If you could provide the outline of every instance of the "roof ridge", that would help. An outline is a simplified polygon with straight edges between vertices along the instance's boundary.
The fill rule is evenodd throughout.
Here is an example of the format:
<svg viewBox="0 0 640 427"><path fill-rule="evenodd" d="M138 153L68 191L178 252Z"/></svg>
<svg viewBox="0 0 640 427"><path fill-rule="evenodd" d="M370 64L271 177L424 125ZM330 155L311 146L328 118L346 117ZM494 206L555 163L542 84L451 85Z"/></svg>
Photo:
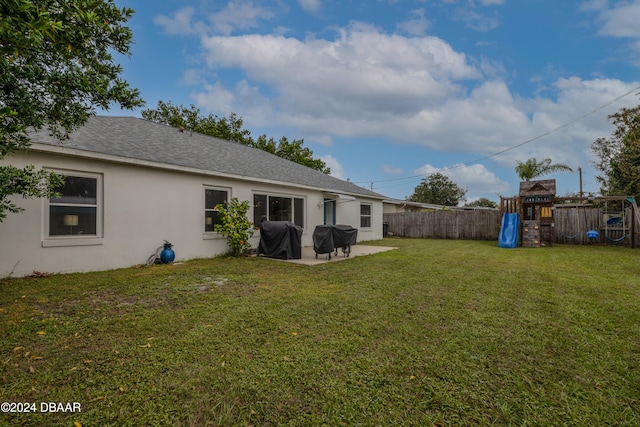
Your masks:
<svg viewBox="0 0 640 427"><path fill-rule="evenodd" d="M63 142L63 146L82 150L88 152L153 162L229 175L233 175L246 179L273 181L285 184L316 188L322 191L341 192L374 198L387 199L388 197L343 180L289 160L258 148L189 130L185 132L169 125L134 116L119 116L97 115L89 118L86 124L69 134L69 138ZM32 135L34 142L57 146L60 142L48 136L43 130ZM216 147L212 148L212 141Z"/></svg>

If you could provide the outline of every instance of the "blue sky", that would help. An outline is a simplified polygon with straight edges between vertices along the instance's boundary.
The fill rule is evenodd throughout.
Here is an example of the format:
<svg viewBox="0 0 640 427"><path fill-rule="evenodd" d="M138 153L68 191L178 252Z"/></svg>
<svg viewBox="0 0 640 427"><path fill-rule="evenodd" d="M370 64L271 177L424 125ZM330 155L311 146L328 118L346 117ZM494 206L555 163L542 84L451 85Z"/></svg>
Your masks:
<svg viewBox="0 0 640 427"><path fill-rule="evenodd" d="M598 193L590 144L597 138L610 136L614 129L606 117L620 109L640 104L640 1L476 0L162 0L115 0L118 5L137 11L129 25L135 35L131 58L118 58L123 67L123 76L133 86L139 88L148 108L156 108L158 100L199 107L203 113L226 117L232 112L241 117L253 136L300 139L332 168L332 174L394 198L407 198L425 176L440 171L466 190L468 202L484 196L494 201L517 194L519 179L513 170L518 160L549 158L583 170L583 190ZM578 172L546 176L557 179L559 195L579 192ZM114 109L107 113L140 116L140 111L124 112Z"/></svg>

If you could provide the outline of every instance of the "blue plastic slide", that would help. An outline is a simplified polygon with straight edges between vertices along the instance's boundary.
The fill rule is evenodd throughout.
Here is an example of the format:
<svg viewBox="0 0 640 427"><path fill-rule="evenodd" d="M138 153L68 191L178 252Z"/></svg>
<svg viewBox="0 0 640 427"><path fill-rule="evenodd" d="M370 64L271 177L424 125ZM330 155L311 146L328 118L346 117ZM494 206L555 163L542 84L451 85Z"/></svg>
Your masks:
<svg viewBox="0 0 640 427"><path fill-rule="evenodd" d="M516 248L518 244L519 222L519 217L517 213L505 213L502 218L502 223L500 232L499 237L499 247L504 248Z"/></svg>

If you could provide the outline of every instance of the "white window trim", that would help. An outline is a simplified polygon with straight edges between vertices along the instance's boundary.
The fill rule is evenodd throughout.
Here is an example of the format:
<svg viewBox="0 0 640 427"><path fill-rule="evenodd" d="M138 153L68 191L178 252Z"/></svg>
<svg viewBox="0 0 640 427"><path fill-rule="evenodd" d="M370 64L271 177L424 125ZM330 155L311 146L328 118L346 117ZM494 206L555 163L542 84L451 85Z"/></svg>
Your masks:
<svg viewBox="0 0 640 427"><path fill-rule="evenodd" d="M272 192L266 191L254 190L252 193L252 205L256 195L263 195L268 197L268 202L270 197L290 198L292 201L293 206L295 203L294 199L303 199L303 222L305 225L308 224L308 212L307 196L305 195ZM259 225L260 218L253 218L253 221L256 226L260 226ZM303 234L306 234L307 226L303 227ZM292 213L293 218L291 222L295 219L295 213L296 212ZM255 209L251 209L251 214L253 217L254 210Z"/></svg>
<svg viewBox="0 0 640 427"><path fill-rule="evenodd" d="M206 185L206 183L203 187L201 202L201 215L203 215L203 221L204 219L204 215L207 210L206 207L206 190L227 191L227 204L232 198L231 188L211 185ZM223 239L224 237L219 232L213 231L202 231L202 239L204 240Z"/></svg>
<svg viewBox="0 0 640 427"><path fill-rule="evenodd" d="M104 237L103 217L104 203L104 194L103 187L104 177L102 173L96 173L81 171L46 168L47 170L61 175L82 177L96 179L96 235L83 235L55 236L49 236L50 218L50 198L43 198L43 212L42 216L43 220L42 231L42 247L86 246L95 245L102 245Z"/></svg>
<svg viewBox="0 0 640 427"><path fill-rule="evenodd" d="M373 229L373 204L371 203L367 203L361 202L360 205L360 214L359 216L360 220L360 224L362 224L362 218L364 217L368 217L369 219L370 226L368 227L359 227L364 231L369 231ZM370 214L368 215L363 215L362 212L362 206L369 206L370 208Z"/></svg>

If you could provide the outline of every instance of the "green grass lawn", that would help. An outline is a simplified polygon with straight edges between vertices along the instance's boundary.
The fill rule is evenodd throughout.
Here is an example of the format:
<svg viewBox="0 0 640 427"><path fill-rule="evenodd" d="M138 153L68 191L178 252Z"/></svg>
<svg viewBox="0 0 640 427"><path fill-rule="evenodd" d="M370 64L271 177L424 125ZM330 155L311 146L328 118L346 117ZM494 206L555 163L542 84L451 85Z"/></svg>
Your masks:
<svg viewBox="0 0 640 427"><path fill-rule="evenodd" d="M640 251L614 247L568 246L534 249L500 249L496 242L387 239L370 243L397 246L398 250L310 267L257 258L197 260L173 266L158 266L85 274L56 275L42 279L0 279L0 401L39 402L80 402L82 413L0 413L0 425L122 426L127 425L240 426L313 425L413 426L507 425L530 426L640 425Z"/></svg>

